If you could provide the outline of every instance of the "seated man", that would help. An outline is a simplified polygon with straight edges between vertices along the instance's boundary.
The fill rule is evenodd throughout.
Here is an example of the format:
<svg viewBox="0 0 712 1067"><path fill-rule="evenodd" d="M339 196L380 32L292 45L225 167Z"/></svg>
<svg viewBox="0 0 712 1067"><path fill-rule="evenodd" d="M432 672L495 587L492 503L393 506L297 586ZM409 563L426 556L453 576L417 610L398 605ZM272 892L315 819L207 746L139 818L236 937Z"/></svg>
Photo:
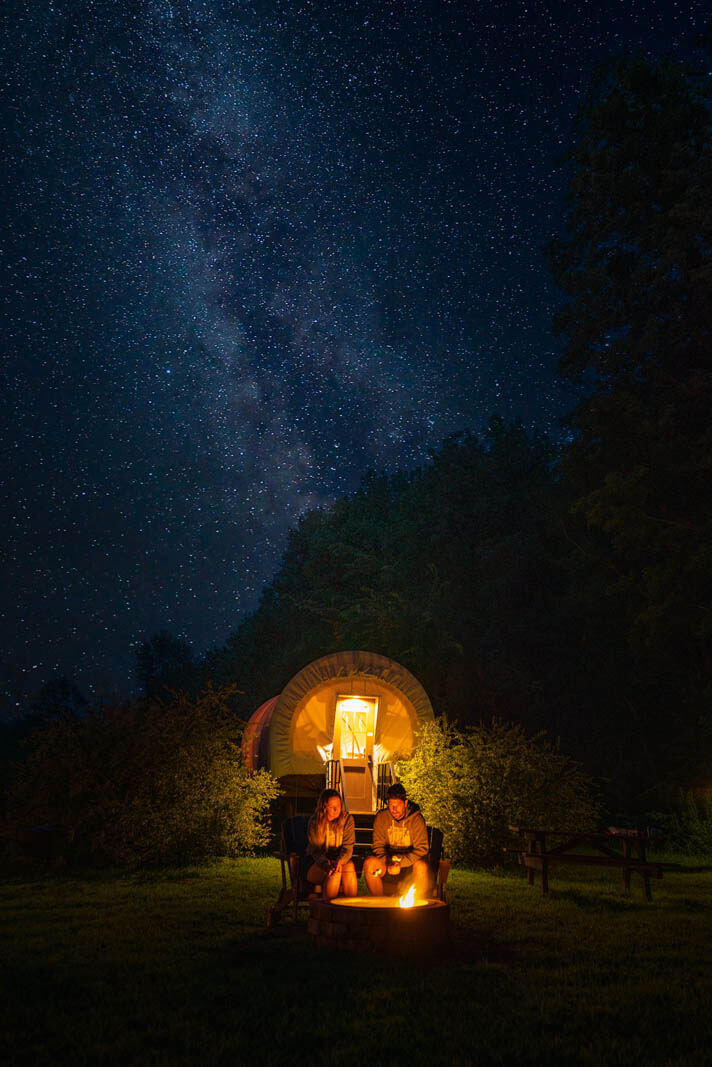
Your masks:
<svg viewBox="0 0 712 1067"><path fill-rule="evenodd" d="M421 899L427 896L429 885L429 872L427 864L428 842L426 825L418 805L408 800L403 784L396 783L388 789L388 806L376 815L373 828L373 853L365 860L363 869L368 890L374 895L383 895L383 876L387 874L415 884L416 897Z"/></svg>

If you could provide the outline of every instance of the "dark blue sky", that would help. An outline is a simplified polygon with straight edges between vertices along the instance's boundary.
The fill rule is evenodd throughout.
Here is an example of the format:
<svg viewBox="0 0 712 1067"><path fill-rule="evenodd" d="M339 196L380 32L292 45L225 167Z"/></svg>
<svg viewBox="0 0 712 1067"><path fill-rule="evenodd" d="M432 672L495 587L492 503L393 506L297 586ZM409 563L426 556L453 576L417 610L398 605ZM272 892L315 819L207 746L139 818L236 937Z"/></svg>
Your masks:
<svg viewBox="0 0 712 1067"><path fill-rule="evenodd" d="M569 142L572 118L597 64L613 54L687 52L705 25L706 4L609 0L593 3L455 2L281 3L55 2L28 0L6 8L3 125L9 145L3 266L5 396L2 432L2 525L5 554L1 661L10 685L6 708L55 674L70 675L87 693L124 693L131 687L135 644L162 627L182 635L199 651L222 642L274 572L285 544L286 531L305 510L352 490L367 469L417 465L448 432L482 426L494 411L553 432L571 397L558 383L551 320L557 301L541 249L562 228L564 175L556 161Z"/></svg>

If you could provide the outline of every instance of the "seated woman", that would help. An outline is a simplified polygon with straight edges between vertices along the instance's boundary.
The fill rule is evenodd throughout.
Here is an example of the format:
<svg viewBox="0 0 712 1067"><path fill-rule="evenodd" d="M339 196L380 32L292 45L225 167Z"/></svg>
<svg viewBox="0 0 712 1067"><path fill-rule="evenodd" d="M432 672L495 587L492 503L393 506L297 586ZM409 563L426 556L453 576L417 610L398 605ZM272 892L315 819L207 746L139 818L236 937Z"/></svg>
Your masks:
<svg viewBox="0 0 712 1067"><path fill-rule="evenodd" d="M340 795L332 789L324 789L320 795L314 814L309 821L307 854L313 861L307 872L307 878L310 883L321 886L324 899L332 900L343 886L344 896L355 896L357 892L357 877L352 858L355 837L354 818L344 810Z"/></svg>

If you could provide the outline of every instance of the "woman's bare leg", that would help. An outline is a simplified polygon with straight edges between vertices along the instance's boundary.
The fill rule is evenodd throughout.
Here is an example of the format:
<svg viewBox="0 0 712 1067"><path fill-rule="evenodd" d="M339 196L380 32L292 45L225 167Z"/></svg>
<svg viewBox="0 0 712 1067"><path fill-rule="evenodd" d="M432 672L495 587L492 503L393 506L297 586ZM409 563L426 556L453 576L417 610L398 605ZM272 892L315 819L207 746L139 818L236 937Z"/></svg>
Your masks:
<svg viewBox="0 0 712 1067"><path fill-rule="evenodd" d="M341 883L342 875L341 869L326 878L322 892L325 899L330 900L335 898L338 894Z"/></svg>
<svg viewBox="0 0 712 1067"><path fill-rule="evenodd" d="M342 869L342 883L344 895L348 897L357 896L358 884L358 880L353 862L349 861Z"/></svg>

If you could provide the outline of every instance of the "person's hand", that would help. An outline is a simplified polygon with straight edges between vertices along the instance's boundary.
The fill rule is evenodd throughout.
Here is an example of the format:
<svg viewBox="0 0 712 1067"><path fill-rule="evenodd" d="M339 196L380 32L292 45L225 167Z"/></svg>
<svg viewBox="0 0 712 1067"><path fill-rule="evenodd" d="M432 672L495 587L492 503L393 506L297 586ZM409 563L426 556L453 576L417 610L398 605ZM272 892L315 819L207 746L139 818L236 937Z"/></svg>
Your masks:
<svg viewBox="0 0 712 1067"><path fill-rule="evenodd" d="M398 875L401 869L399 864L393 864L388 866L387 871L389 875Z"/></svg>
<svg viewBox="0 0 712 1067"><path fill-rule="evenodd" d="M329 876L333 876L334 874L341 873L342 867L341 861L331 867L329 872Z"/></svg>

